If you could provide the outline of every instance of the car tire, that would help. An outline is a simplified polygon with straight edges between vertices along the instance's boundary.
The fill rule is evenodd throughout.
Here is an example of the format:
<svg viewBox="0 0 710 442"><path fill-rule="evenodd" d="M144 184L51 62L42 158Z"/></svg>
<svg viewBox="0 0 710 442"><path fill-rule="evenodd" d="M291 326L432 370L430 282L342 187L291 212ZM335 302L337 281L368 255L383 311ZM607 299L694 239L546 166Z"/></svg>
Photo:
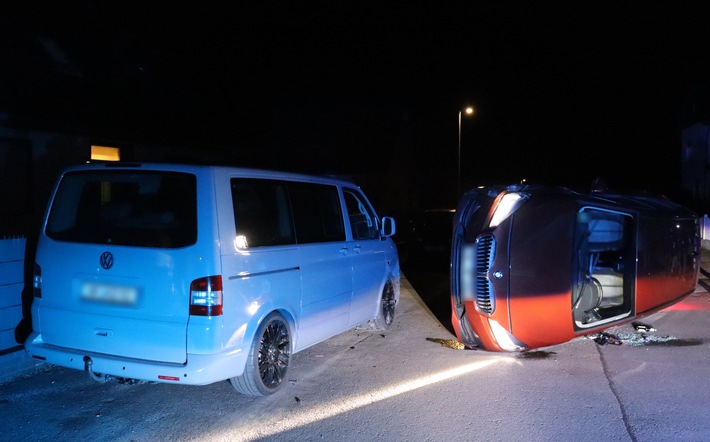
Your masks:
<svg viewBox="0 0 710 442"><path fill-rule="evenodd" d="M260 325L254 338L243 374L229 379L234 389L243 394L255 396L264 396L272 394L279 390L285 381L291 354L291 336L288 323L280 313L275 312L267 316Z"/></svg>
<svg viewBox="0 0 710 442"><path fill-rule="evenodd" d="M377 315L372 322L375 329L380 330L386 330L390 328L394 320L395 308L396 304L394 288L391 282L389 280L384 287Z"/></svg>

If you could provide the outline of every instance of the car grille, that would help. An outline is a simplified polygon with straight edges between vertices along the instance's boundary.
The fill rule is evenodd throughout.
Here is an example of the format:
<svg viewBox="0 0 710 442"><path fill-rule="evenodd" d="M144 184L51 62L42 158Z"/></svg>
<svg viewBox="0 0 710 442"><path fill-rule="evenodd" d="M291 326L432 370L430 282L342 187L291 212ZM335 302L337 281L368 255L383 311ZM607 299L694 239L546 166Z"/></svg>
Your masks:
<svg viewBox="0 0 710 442"><path fill-rule="evenodd" d="M480 312L491 314L495 308L494 294L492 292L492 285L488 275L493 262L495 246L495 239L493 235L484 235L477 238L476 243L476 305Z"/></svg>

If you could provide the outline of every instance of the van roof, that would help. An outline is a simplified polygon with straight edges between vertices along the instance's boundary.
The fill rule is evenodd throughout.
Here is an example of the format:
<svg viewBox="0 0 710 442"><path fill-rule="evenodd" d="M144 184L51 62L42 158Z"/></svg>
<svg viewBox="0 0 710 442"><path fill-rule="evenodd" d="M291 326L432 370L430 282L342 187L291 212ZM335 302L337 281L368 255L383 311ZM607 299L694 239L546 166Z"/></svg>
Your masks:
<svg viewBox="0 0 710 442"><path fill-rule="evenodd" d="M71 166L64 168L62 174L66 172L84 170L158 170L188 172L198 174L208 171L214 172L219 171L254 177L265 177L278 179L328 183L360 187L350 180L331 176L315 175L294 172L255 168L215 165L207 165L180 163L142 162L120 162L98 162L88 163Z"/></svg>

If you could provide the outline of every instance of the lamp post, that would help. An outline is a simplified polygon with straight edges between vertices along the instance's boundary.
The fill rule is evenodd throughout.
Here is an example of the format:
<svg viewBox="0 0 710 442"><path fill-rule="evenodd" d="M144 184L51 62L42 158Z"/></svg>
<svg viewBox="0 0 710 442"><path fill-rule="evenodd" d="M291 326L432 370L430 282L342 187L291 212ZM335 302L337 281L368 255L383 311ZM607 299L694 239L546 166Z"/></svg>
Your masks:
<svg viewBox="0 0 710 442"><path fill-rule="evenodd" d="M458 167L457 178L457 193L455 202L457 202L460 197L461 187L461 138L462 116L463 112L467 115L473 115L474 111L473 106L468 106L458 112L458 159L457 163Z"/></svg>

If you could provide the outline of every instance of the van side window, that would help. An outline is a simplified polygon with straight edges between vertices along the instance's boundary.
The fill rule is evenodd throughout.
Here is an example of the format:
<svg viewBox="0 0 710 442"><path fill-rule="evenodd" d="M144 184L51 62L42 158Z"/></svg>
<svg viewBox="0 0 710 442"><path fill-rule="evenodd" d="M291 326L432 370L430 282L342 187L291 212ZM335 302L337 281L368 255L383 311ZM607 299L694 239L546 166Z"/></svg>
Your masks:
<svg viewBox="0 0 710 442"><path fill-rule="evenodd" d="M362 194L358 191L354 189L343 189L344 199L345 199L351 231L353 239L377 239L379 235L378 221L372 209Z"/></svg>
<svg viewBox="0 0 710 442"><path fill-rule="evenodd" d="M345 232L340 201L337 186L309 183L289 182L288 186L293 209L293 213L297 234L297 240L299 244L338 241L345 241Z"/></svg>
<svg viewBox="0 0 710 442"><path fill-rule="evenodd" d="M295 244L295 236L288 196L287 186L285 182L276 180L260 179L234 178L231 181L232 197L236 232L245 247L256 247Z"/></svg>

